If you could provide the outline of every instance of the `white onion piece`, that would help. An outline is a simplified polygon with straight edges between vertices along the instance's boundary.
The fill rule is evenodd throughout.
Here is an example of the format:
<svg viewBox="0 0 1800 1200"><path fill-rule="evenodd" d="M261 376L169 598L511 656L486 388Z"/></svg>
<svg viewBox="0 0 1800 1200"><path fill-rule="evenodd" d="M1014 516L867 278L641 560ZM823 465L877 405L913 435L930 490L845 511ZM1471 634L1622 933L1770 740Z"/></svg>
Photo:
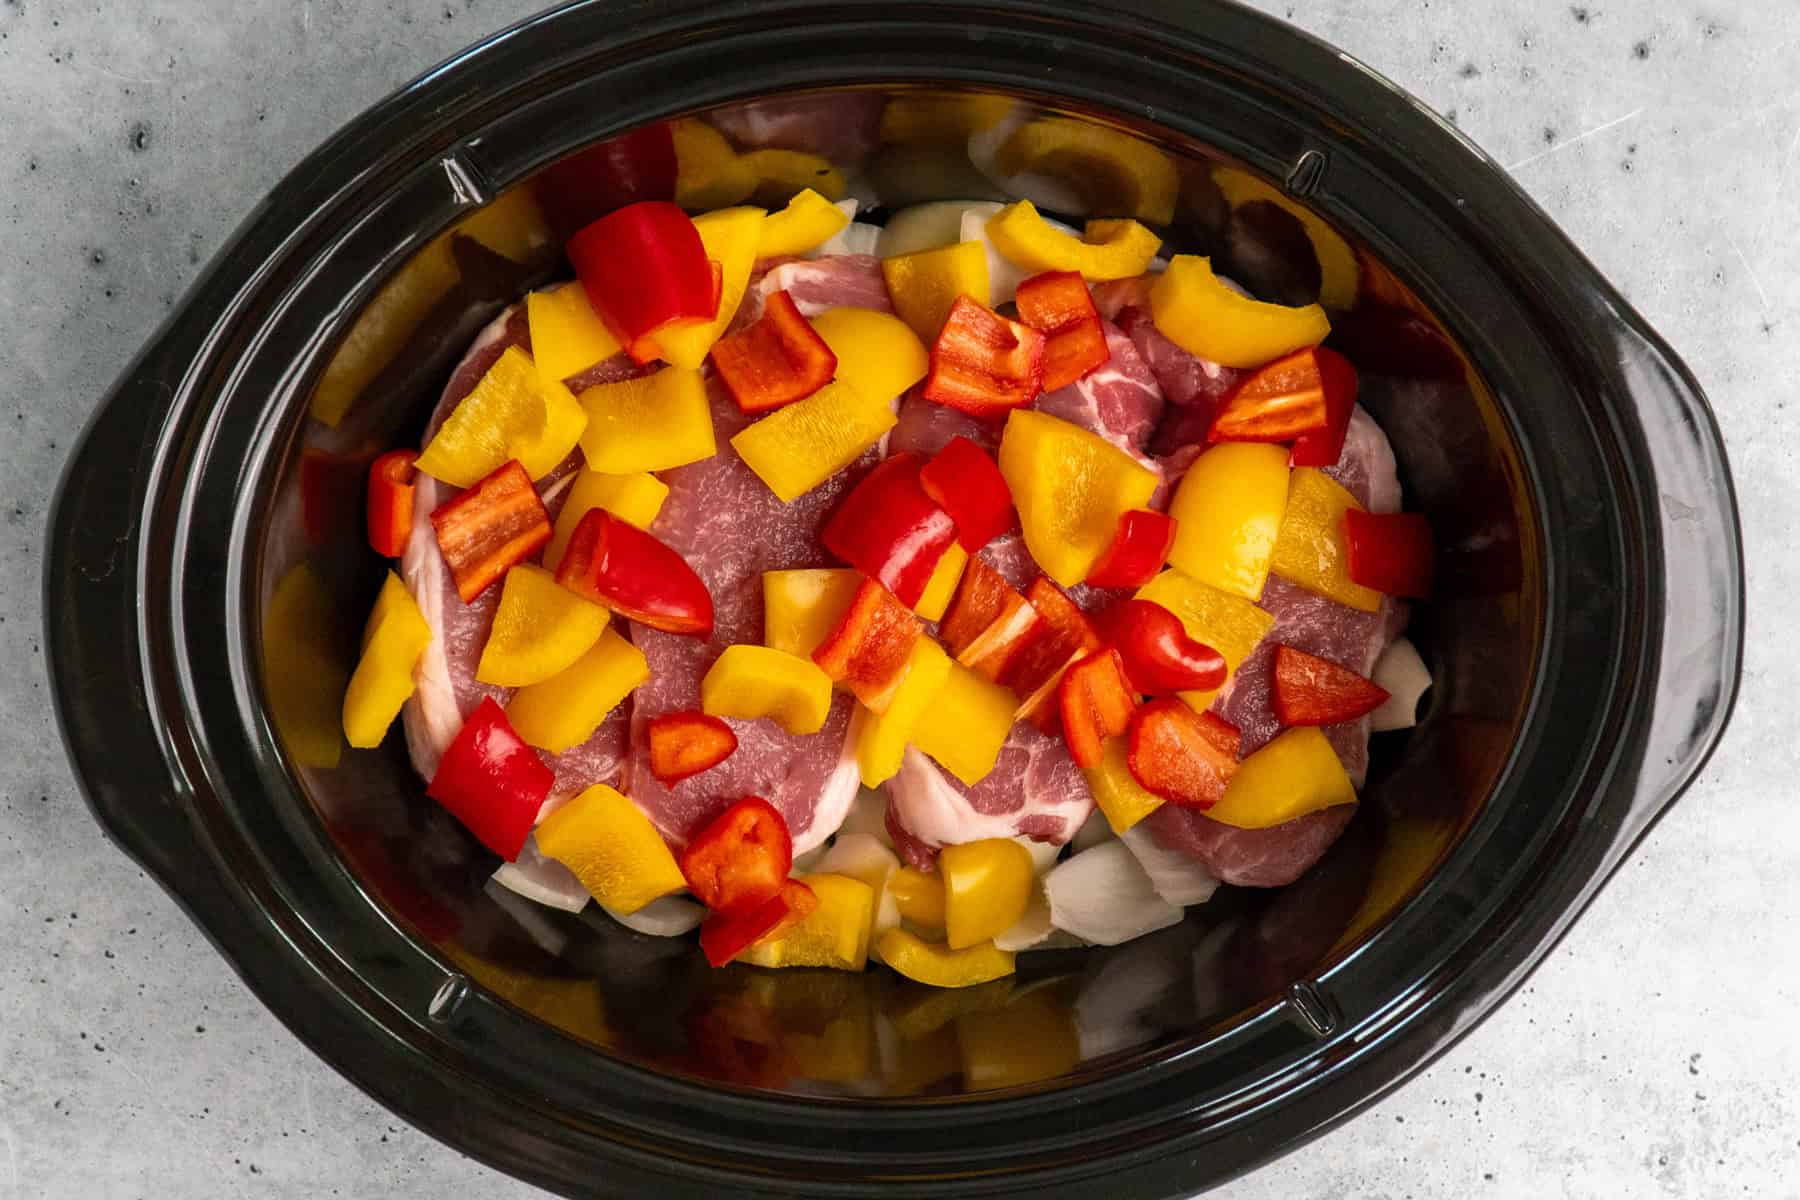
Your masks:
<svg viewBox="0 0 1800 1200"><path fill-rule="evenodd" d="M996 948L1007 951L1018 952L1033 950L1043 951L1078 948L1087 944L1072 934L1054 927L1049 905L1040 883L1033 891L1033 895L1024 915L1011 927L993 939Z"/></svg>
<svg viewBox="0 0 1800 1200"><path fill-rule="evenodd" d="M962 240L964 212L981 209L990 215L1002 206L992 202L952 200L943 200L909 206L898 211L886 222L876 252L883 258L920 252L953 245Z"/></svg>
<svg viewBox="0 0 1800 1200"><path fill-rule="evenodd" d="M492 881L511 892L543 905L573 913L579 913L591 897L576 876L564 864L541 854L532 835L526 841L515 862L501 864L491 877Z"/></svg>
<svg viewBox="0 0 1800 1200"><path fill-rule="evenodd" d="M1090 848L1058 865L1042 878L1055 926L1096 945L1116 945L1181 921L1183 911L1159 897L1149 877L1125 844L1113 840Z"/></svg>
<svg viewBox="0 0 1800 1200"><path fill-rule="evenodd" d="M995 203L968 206L963 213L959 240L966 242L975 241L983 244L987 254L991 307L1014 301L1017 285L1038 272L1017 265L1000 253L987 236L986 227L989 220L1005 206ZM1056 220L1043 218L1051 227L1077 237L1081 231Z"/></svg>
<svg viewBox="0 0 1800 1200"><path fill-rule="evenodd" d="M633 931L650 936L673 937L684 935L699 926L707 910L698 902L681 895L663 896L630 914L601 906L609 917Z"/></svg>
<svg viewBox="0 0 1800 1200"><path fill-rule="evenodd" d="M808 259L850 254L873 254L875 245L881 231L879 226L854 221L860 206L857 197L851 197L837 202L835 206L850 218L851 222L830 238L800 257Z"/></svg>
<svg viewBox="0 0 1800 1200"><path fill-rule="evenodd" d="M1125 832L1120 839L1131 852L1149 877L1157 893L1169 903L1178 907L1201 904L1210 899L1221 882L1193 858L1164 846L1140 823Z"/></svg>
<svg viewBox="0 0 1800 1200"><path fill-rule="evenodd" d="M790 877L813 873L819 869L817 864L826 854L828 849L827 845L819 845L808 851L794 856L791 864Z"/></svg>
<svg viewBox="0 0 1800 1200"><path fill-rule="evenodd" d="M567 947L567 935L560 930L539 910L520 896L497 884L491 877L482 889L496 904L521 926L534 943L554 957L560 957Z"/></svg>
<svg viewBox="0 0 1800 1200"><path fill-rule="evenodd" d="M1078 854L1091 847L1112 839L1116 836L1102 810L1097 806L1073 837L1069 844L1073 853Z"/></svg>
<svg viewBox="0 0 1800 1200"><path fill-rule="evenodd" d="M886 822L887 799L882 793L869 789L861 789L851 804L848 812L839 827L837 835L841 838L847 834L864 833L873 836L885 846L892 849L892 841Z"/></svg>
<svg viewBox="0 0 1800 1200"><path fill-rule="evenodd" d="M1055 865L1061 853L1062 846L1057 843L1042 841L1021 835L1017 835L1011 838L1025 848L1032 858L1035 874L1042 875Z"/></svg>
<svg viewBox="0 0 1800 1200"><path fill-rule="evenodd" d="M1432 683L1431 675L1410 639L1401 636L1388 646L1376 663L1372 675L1373 681L1389 693L1389 698L1371 714L1371 729L1376 732L1411 728L1416 724L1419 700Z"/></svg>
<svg viewBox="0 0 1800 1200"><path fill-rule="evenodd" d="M990 128L972 135L968 140L967 149L971 163L1004 193L1013 197L1029 199L1040 209L1080 216L1087 215L1085 203L1079 194L1060 178L1027 172L1007 177L1001 172L996 163L999 150L1019 127L1032 117L1029 110L1020 108Z"/></svg>

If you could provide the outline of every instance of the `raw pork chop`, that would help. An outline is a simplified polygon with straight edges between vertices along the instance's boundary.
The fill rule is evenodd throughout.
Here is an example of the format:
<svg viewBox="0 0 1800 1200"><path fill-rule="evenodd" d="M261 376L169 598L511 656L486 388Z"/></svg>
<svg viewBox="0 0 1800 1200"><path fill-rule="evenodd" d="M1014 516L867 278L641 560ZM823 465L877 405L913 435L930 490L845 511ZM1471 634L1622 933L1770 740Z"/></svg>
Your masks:
<svg viewBox="0 0 1800 1200"><path fill-rule="evenodd" d="M759 318L767 296L785 289L803 316L811 318L833 307L847 306L867 308L890 314L893 310L879 260L871 255L843 255L814 259L772 259L757 263L743 302L731 325L735 330Z"/></svg>

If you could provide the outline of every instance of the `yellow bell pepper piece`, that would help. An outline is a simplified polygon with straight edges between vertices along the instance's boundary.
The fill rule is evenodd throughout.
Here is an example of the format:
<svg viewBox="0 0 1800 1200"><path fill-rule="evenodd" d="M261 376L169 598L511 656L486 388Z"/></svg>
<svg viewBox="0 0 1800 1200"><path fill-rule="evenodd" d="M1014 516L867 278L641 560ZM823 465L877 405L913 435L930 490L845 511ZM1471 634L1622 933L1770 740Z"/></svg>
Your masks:
<svg viewBox="0 0 1800 1200"><path fill-rule="evenodd" d="M1126 738L1116 737L1105 740L1101 764L1083 771L1095 799L1113 832L1121 835L1165 803L1164 799L1142 787L1129 771Z"/></svg>
<svg viewBox="0 0 1800 1200"><path fill-rule="evenodd" d="M841 380L835 380L804 399L773 412L735 435L730 442L739 455L782 502L791 502L850 465L898 422L888 398L871 399Z"/></svg>
<svg viewBox="0 0 1800 1200"><path fill-rule="evenodd" d="M929 931L943 931L945 924L945 892L941 876L925 874L912 867L904 867L890 874L887 886L903 919Z"/></svg>
<svg viewBox="0 0 1800 1200"><path fill-rule="evenodd" d="M756 255L760 259L803 254L819 246L843 230L850 222L851 216L809 186L794 196L783 210L770 214L762 224Z"/></svg>
<svg viewBox="0 0 1800 1200"><path fill-rule="evenodd" d="M338 602L309 563L303 561L288 570L275 585L265 609L263 632L264 668L272 719L285 748L301 766L334 769L341 758L342 706L349 674L341 653L339 632L332 623Z"/></svg>
<svg viewBox="0 0 1800 1200"><path fill-rule="evenodd" d="M1082 1058L1072 1005L1052 991L1034 990L1020 996L1004 1007L973 1012L958 1016L956 1025L964 1087L972 1091L993 1090L1043 1081L1072 1071Z"/></svg>
<svg viewBox="0 0 1800 1200"><path fill-rule="evenodd" d="M832 699L831 679L811 660L764 646L741 644L727 646L701 681L702 710L709 715L746 720L765 718L774 720L789 732L798 735L816 733L824 724Z"/></svg>
<svg viewBox="0 0 1800 1200"><path fill-rule="evenodd" d="M387 730L415 689L414 668L431 639L431 631L415 601L395 573L389 571L363 634L361 656L343 697L342 720L346 740L355 748L372 748L380 744Z"/></svg>
<svg viewBox="0 0 1800 1200"><path fill-rule="evenodd" d="M842 875L860 880L870 888L872 899L869 917L868 944L872 948L879 933L898 924L901 918L892 897L886 896L888 880L900 868L899 859L879 838L869 833L840 831L832 846L817 863L819 873Z"/></svg>
<svg viewBox="0 0 1800 1200"><path fill-rule="evenodd" d="M730 143L718 130L702 121L689 118L672 122L671 132L677 159L676 203L691 211L707 211L739 204L749 197L757 181Z"/></svg>
<svg viewBox="0 0 1800 1200"><path fill-rule="evenodd" d="M943 618L967 565L969 556L959 543L952 541L940 558L914 610L923 619L935 622Z"/></svg>
<svg viewBox="0 0 1800 1200"><path fill-rule="evenodd" d="M1029 200L1019 200L990 218L985 227L986 236L1003 257L1030 271L1076 271L1090 282L1132 278L1147 271L1162 241L1155 233L1134 220L1090 220L1083 237L1079 239L1048 224Z"/></svg>
<svg viewBox="0 0 1800 1200"><path fill-rule="evenodd" d="M1090 212L1125 215L1156 224L1168 224L1173 220L1180 179L1171 157L1145 140L1124 132L1065 117L1047 117L1028 122L1012 133L996 154L996 165L1003 174L1039 173L1066 180L1079 190Z"/></svg>
<svg viewBox="0 0 1800 1200"><path fill-rule="evenodd" d="M1030 852L1011 838L989 838L974 842L944 847L939 856L939 873L944 882L946 942L953 950L962 950L987 941L1010 928L1025 913L1035 881L1035 868Z"/></svg>
<svg viewBox="0 0 1800 1200"><path fill-rule="evenodd" d="M590 418L581 442L588 469L611 474L664 470L709 458L717 451L706 387L699 371L671 366L640 378L598 385L581 393L580 404Z"/></svg>
<svg viewBox="0 0 1800 1200"><path fill-rule="evenodd" d="M898 397L925 376L929 368L928 351L909 325L893 315L873 310L846 306L830 309L811 319L811 325L837 357L836 379L852 386L861 396L884 401Z"/></svg>
<svg viewBox="0 0 1800 1200"><path fill-rule="evenodd" d="M884 714L866 714L860 728L857 750L859 773L864 787L877 788L899 772L904 752L924 714L934 705L950 673L953 662L939 644L931 638L921 637L914 642L906 673Z"/></svg>
<svg viewBox="0 0 1800 1200"><path fill-rule="evenodd" d="M1019 699L1008 689L985 678L965 666L954 663L935 701L927 708L912 735L913 745L969 786L973 786L992 771L1014 723Z"/></svg>
<svg viewBox="0 0 1800 1200"><path fill-rule="evenodd" d="M545 291L534 291L527 296L527 315L533 360L545 380L558 383L619 353L623 347L592 307L583 286L576 281Z"/></svg>
<svg viewBox="0 0 1800 1200"><path fill-rule="evenodd" d="M1321 273L1320 303L1327 308L1346 310L1354 306L1358 293L1360 271L1356 253L1340 234L1309 208L1268 183L1245 172L1226 167L1218 167L1213 170L1213 179L1232 208L1259 201L1265 201L1285 210L1297 218L1312 245Z"/></svg>
<svg viewBox="0 0 1800 1200"><path fill-rule="evenodd" d="M1330 742L1317 727L1290 728L1240 762L1220 800L1205 812L1209 818L1235 827L1251 829L1271 827L1323 809L1357 802L1355 789Z"/></svg>
<svg viewBox="0 0 1800 1200"><path fill-rule="evenodd" d="M1122 513L1146 506L1159 481L1155 473L1112 444L1068 421L1023 408L1009 413L997 459L1018 508L1025 545L1040 568L1065 589L1082 582L1113 539Z"/></svg>
<svg viewBox="0 0 1800 1200"><path fill-rule="evenodd" d="M544 682L574 664L597 642L611 618L607 609L559 585L550 571L522 562L506 572L493 624L476 669L476 680L500 687L521 687Z"/></svg>
<svg viewBox="0 0 1800 1200"><path fill-rule="evenodd" d="M1016 102L1007 97L988 95L924 94L894 96L883 107L878 137L884 143L939 142L965 142L969 136L991 128L1006 117Z"/></svg>
<svg viewBox="0 0 1800 1200"><path fill-rule="evenodd" d="M708 258L721 264L721 286L719 303L712 321L687 323L652 336L661 356L676 367L698 371L713 346L732 321L744 297L759 248L765 215L760 208L738 207L709 212L693 220Z"/></svg>
<svg viewBox="0 0 1800 1200"><path fill-rule="evenodd" d="M1260 598L1272 560L1288 497L1288 449L1284 446L1261 443L1222 443L1202 452L1182 479L1168 510L1178 527L1167 561L1197 580L1253 601Z"/></svg>
<svg viewBox="0 0 1800 1200"><path fill-rule="evenodd" d="M576 527L589 510L600 507L641 529L647 529L653 523L669 493L669 487L650 473L609 474L584 468L577 477L555 522L552 539L544 551L543 565L553 572L558 566Z"/></svg>
<svg viewBox="0 0 1800 1200"><path fill-rule="evenodd" d="M467 396L456 405L417 461L417 470L457 487L468 488L511 459L517 459L534 480L550 472L568 456L588 425L588 415L561 383L543 378L530 356L516 346L507 349Z"/></svg>
<svg viewBox="0 0 1800 1200"><path fill-rule="evenodd" d="M1344 514L1351 509L1362 511L1362 507L1347 490L1318 468L1299 468L1293 470L1289 483L1286 509L1277 538L1271 568L1275 573L1319 595L1365 612L1379 611L1383 594L1354 582L1349 578Z"/></svg>
<svg viewBox="0 0 1800 1200"><path fill-rule="evenodd" d="M800 878L813 891L819 903L811 914L773 940L759 941L738 956L738 961L764 967L824 967L852 971L863 971L867 961L874 904L874 891L865 882L839 874L812 874Z"/></svg>
<svg viewBox="0 0 1800 1200"><path fill-rule="evenodd" d="M1273 627L1274 616L1254 603L1201 582L1173 568L1165 571L1138 590L1136 597L1160 604L1180 618L1188 635L1215 649L1226 661L1228 672L1227 681ZM1198 711L1206 711L1218 694L1218 690L1179 692L1179 696Z"/></svg>
<svg viewBox="0 0 1800 1200"><path fill-rule="evenodd" d="M672 853L652 823L631 800L607 785L593 785L552 813L534 831L540 851L568 867L602 906L630 914L654 900L685 888L686 881Z"/></svg>
<svg viewBox="0 0 1800 1200"><path fill-rule="evenodd" d="M902 929L892 929L881 935L879 950L882 960L902 976L930 986L948 988L968 987L1012 974L1016 966L1013 953L998 950L989 941L962 950L927 942Z"/></svg>
<svg viewBox="0 0 1800 1200"><path fill-rule="evenodd" d="M540 683L518 689L505 709L507 717L517 734L530 745L557 754L583 743L630 692L649 678L649 668L643 653L612 628L607 628L589 650L565 670Z"/></svg>
<svg viewBox="0 0 1800 1200"><path fill-rule="evenodd" d="M740 155L740 163L753 180L753 195L760 200L770 200L784 203L804 189L814 189L830 202L842 199L848 187L843 173L826 159L814 154L780 148L764 148Z"/></svg>
<svg viewBox="0 0 1800 1200"><path fill-rule="evenodd" d="M1153 324L1164 335L1194 355L1232 367L1253 368L1323 340L1331 327L1324 311L1318 304L1290 307L1253 300L1231 290L1217 278L1207 258L1178 254L1150 289Z"/></svg>
<svg viewBox="0 0 1800 1200"><path fill-rule="evenodd" d="M763 575L764 605L764 645L809 660L812 653L836 627L847 610L862 580L860 573L850 568L767 571Z"/></svg>
<svg viewBox="0 0 1800 1200"><path fill-rule="evenodd" d="M968 242L884 259L882 265L883 275L896 313L927 346L935 342L954 303L960 295L966 295L985 306L991 297L986 248L981 242Z"/></svg>

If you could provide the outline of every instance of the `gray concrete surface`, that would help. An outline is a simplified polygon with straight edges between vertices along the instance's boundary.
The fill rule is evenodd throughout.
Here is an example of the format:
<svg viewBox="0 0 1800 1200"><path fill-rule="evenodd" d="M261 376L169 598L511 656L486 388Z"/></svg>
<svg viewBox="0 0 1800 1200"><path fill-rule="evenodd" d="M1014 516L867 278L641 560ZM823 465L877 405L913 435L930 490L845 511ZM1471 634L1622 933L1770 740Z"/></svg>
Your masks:
<svg viewBox="0 0 1800 1200"><path fill-rule="evenodd" d="M1683 354L1707 386L1732 450L1748 537L1751 637L1738 720L1707 777L1657 830L1527 989L1441 1063L1350 1125L1223 1193L1234 1198L1800 1196L1800 979L1800 824L1793 817L1800 757L1791 733L1800 666L1781 615L1800 591L1793 338L1800 323L1800 6L1789 0L1513 0L1298 0L1264 6L1339 44L1447 114L1519 178ZM103 841L78 799L49 716L40 642L39 561L48 497L67 449L99 397L233 226L285 171L344 120L441 57L534 9L530 0L0 0L0 416L0 908L0 1197L525 1196L529 1191L413 1131L326 1069L266 1014L160 890Z"/></svg>

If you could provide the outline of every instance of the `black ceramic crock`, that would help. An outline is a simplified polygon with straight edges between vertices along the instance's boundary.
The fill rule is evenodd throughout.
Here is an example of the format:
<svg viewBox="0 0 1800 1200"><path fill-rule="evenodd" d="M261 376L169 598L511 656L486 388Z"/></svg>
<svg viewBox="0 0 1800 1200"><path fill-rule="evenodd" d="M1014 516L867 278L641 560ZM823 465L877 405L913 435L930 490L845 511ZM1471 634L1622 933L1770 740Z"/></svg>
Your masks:
<svg viewBox="0 0 1800 1200"><path fill-rule="evenodd" d="M317 1053L410 1121L482 1160L568 1195L1184 1195L1241 1172L1357 1112L1426 1064L1516 988L1700 767L1722 732L1735 695L1743 626L1740 547L1729 474L1714 419L1688 371L1503 172L1445 123L1358 63L1269 19L1219 0L1154 3L665 0L574 4L521 24L433 70L359 119L295 170L244 224L101 407L67 470L51 527L45 604L58 716L92 809L106 832L168 888L262 999ZM1362 815L1326 861L1284 893L1227 893L1164 934L1112 951L1045 957L1004 988L946 1004L892 980L700 967L690 946L639 937L607 922L524 912L480 886L493 864L424 800L397 744L325 767L271 714L270 672L316 676L328 715L379 567L354 551L356 511L332 511L331 469L416 435L461 339L553 263L497 258L440 236L562 155L643 124L779 92L819 89L852 105L920 87L1005 94L1140 137L1185 166L1219 162L1275 180L1383 265L1414 318L1338 329L1444 549L1440 595L1414 622L1437 681L1421 728L1379 741ZM370 298L433 253L442 283L416 336L361 381L360 422L328 431L306 414L327 364L371 329ZM1170 240L1205 249L1206 215L1183 212ZM898 1081L932 1052L952 1056L936 1073Z"/></svg>

